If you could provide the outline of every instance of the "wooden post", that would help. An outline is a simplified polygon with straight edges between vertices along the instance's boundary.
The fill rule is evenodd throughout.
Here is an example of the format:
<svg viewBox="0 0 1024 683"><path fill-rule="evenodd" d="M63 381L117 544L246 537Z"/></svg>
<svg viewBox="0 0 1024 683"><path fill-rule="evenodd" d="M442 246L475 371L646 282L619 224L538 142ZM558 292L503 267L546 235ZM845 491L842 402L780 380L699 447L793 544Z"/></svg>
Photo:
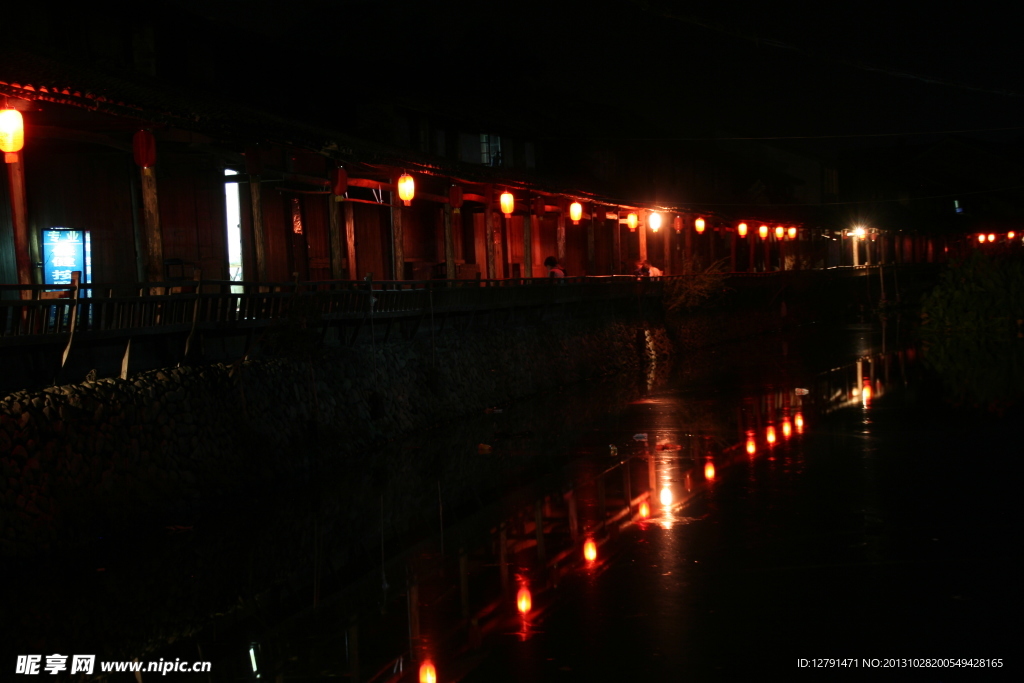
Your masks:
<svg viewBox="0 0 1024 683"><path fill-rule="evenodd" d="M614 225L612 235L612 252L613 250L612 274L620 274L622 269L621 236L621 223L617 215Z"/></svg>
<svg viewBox="0 0 1024 683"><path fill-rule="evenodd" d="M397 190L391 192L391 207L393 263L393 280L404 280L404 247L403 218L404 208L398 196ZM397 188L399 176L395 175L392 179L393 186Z"/></svg>
<svg viewBox="0 0 1024 683"><path fill-rule="evenodd" d="M730 232L730 266L731 272L737 272L737 240L738 238L736 232Z"/></svg>
<svg viewBox="0 0 1024 683"><path fill-rule="evenodd" d="M684 232L684 257L683 272L691 272L693 268L693 231L690 226L687 226L684 218L683 230Z"/></svg>
<svg viewBox="0 0 1024 683"><path fill-rule="evenodd" d="M772 233L769 230L769 234L763 239L764 251L764 257L763 272L768 272L772 270L771 265L771 260L770 258Z"/></svg>
<svg viewBox="0 0 1024 683"><path fill-rule="evenodd" d="M331 194L328 198L329 220L329 231L331 254L331 262L332 278L336 280L342 279L343 275L344 252L341 231L340 209L339 205L345 197Z"/></svg>
<svg viewBox="0 0 1024 683"><path fill-rule="evenodd" d="M755 246L755 237L753 232L748 232L747 240L749 241L749 256L748 271L752 272L756 272L755 253L756 255Z"/></svg>
<svg viewBox="0 0 1024 683"><path fill-rule="evenodd" d="M561 203L559 212L557 216L556 233L556 240L557 260L563 265L566 258L565 227L565 218L566 208L564 200Z"/></svg>
<svg viewBox="0 0 1024 683"><path fill-rule="evenodd" d="M159 218L158 199L155 171L152 167L140 168L145 239L146 245L145 270L147 282L159 282L165 279L164 274L162 232Z"/></svg>
<svg viewBox="0 0 1024 683"><path fill-rule="evenodd" d="M30 237L27 213L27 205L23 158L22 152L15 152L16 161L6 163L8 179L14 238L15 256L18 284L23 285L33 284ZM21 299L32 299L32 292L27 290L21 290Z"/></svg>
<svg viewBox="0 0 1024 683"><path fill-rule="evenodd" d="M452 208L450 204L446 203L442 206L443 212L444 245L445 259L445 267L446 279L451 280L456 279L456 269L454 249Z"/></svg>
<svg viewBox="0 0 1024 683"><path fill-rule="evenodd" d="M648 259L647 252L646 235L648 227L648 223L646 219L638 226L639 240L639 259L642 261Z"/></svg>
<svg viewBox="0 0 1024 683"><path fill-rule="evenodd" d="M672 267L671 234L673 231L670 226L667 225L663 227L663 245L664 259L661 267L664 275L669 275L674 273L675 271Z"/></svg>
<svg viewBox="0 0 1024 683"><path fill-rule="evenodd" d="M265 241L261 195L261 181L259 175L250 174L249 187L251 204L252 224L252 240L254 247L256 263L256 279L260 282L267 282L267 268L265 252Z"/></svg>
<svg viewBox="0 0 1024 683"><path fill-rule="evenodd" d="M528 211L524 216L523 236L524 244L524 270L523 277L530 278L534 277L533 269L532 250L532 244L533 240L532 235L533 216L532 211Z"/></svg>
<svg viewBox="0 0 1024 683"><path fill-rule="evenodd" d="M360 280L357 267L356 244L354 217L354 208L352 202L344 202L343 210L344 214L348 273L350 280Z"/></svg>
<svg viewBox="0 0 1024 683"><path fill-rule="evenodd" d="M596 204L591 204L591 216L587 228L587 275L596 275L595 241L595 226L597 219L597 214L598 208Z"/></svg>
<svg viewBox="0 0 1024 683"><path fill-rule="evenodd" d="M493 186L489 184L485 187L484 226L484 235L487 261L486 266L487 279L496 279L495 240L493 201Z"/></svg>

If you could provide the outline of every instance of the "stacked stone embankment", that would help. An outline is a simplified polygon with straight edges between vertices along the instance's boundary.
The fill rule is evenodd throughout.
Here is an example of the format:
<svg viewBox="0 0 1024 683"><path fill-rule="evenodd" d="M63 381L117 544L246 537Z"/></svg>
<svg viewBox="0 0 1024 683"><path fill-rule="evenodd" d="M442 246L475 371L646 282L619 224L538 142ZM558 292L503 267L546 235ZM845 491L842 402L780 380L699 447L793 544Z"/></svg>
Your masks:
<svg viewBox="0 0 1024 683"><path fill-rule="evenodd" d="M403 434L586 378L641 370L654 354L668 355L669 344L663 328L603 320L585 319L420 334L415 340L395 340L324 349L304 357L255 359L239 363L155 370L122 379L105 379L8 395L0 404L0 555L27 556L77 543L109 525L124 525L165 511L308 475L311 457L350 458Z"/></svg>

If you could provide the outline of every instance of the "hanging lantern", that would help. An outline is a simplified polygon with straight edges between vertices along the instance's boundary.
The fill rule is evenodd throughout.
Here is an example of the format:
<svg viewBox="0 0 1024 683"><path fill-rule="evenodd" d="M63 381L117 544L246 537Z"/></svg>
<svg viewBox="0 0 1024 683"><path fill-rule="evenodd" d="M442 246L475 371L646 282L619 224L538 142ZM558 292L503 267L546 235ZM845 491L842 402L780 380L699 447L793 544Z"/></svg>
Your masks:
<svg viewBox="0 0 1024 683"><path fill-rule="evenodd" d="M702 216L695 219L695 229L698 234L702 234L705 229L705 221Z"/></svg>
<svg viewBox="0 0 1024 683"><path fill-rule="evenodd" d="M660 213L656 212L651 212L648 217L648 224L652 231L656 233L660 229L662 222L662 217Z"/></svg>
<svg viewBox="0 0 1024 683"><path fill-rule="evenodd" d="M758 230L759 235L761 239L767 239L769 231L768 226L762 224Z"/></svg>
<svg viewBox="0 0 1024 683"><path fill-rule="evenodd" d="M583 551L584 557L588 562L592 562L596 560L597 554L597 550L595 542L591 539L587 539L584 545Z"/></svg>
<svg viewBox="0 0 1024 683"><path fill-rule="evenodd" d="M990 243L995 241L995 235L994 233L990 233L987 238Z"/></svg>
<svg viewBox="0 0 1024 683"><path fill-rule="evenodd" d="M463 191L460 185L452 185L449 189L449 203L453 210L453 213L459 214L463 203Z"/></svg>
<svg viewBox="0 0 1024 683"><path fill-rule="evenodd" d="M1015 237L1015 232L1010 230L1007 234L1007 239L1012 241Z"/></svg>
<svg viewBox="0 0 1024 683"><path fill-rule="evenodd" d="M748 231L748 226L745 222L741 222L737 227L737 232L740 238L746 238Z"/></svg>
<svg viewBox="0 0 1024 683"><path fill-rule="evenodd" d="M332 170L331 175L331 193L337 196L342 196L347 192L348 180L347 171L343 168L339 167Z"/></svg>
<svg viewBox="0 0 1024 683"><path fill-rule="evenodd" d="M153 167L156 161L156 150L155 139L152 132L148 130L138 130L133 137L133 154L135 163L141 168L145 169Z"/></svg>
<svg viewBox="0 0 1024 683"><path fill-rule="evenodd" d="M529 590L525 585L519 589L517 596L517 607L519 612L525 615L529 613L532 608L532 597Z"/></svg>
<svg viewBox="0 0 1024 683"><path fill-rule="evenodd" d="M437 679L436 670L434 664L429 660L422 662L419 672L419 683L436 683Z"/></svg>
<svg viewBox="0 0 1024 683"><path fill-rule="evenodd" d="M578 224L582 216L582 205L578 202L572 202L569 208L570 219L573 221L573 224Z"/></svg>
<svg viewBox="0 0 1024 683"><path fill-rule="evenodd" d="M782 240L784 236L784 227L780 226L775 227L775 236L777 240Z"/></svg>
<svg viewBox="0 0 1024 683"><path fill-rule="evenodd" d="M683 220L682 216L676 215L673 220L673 226L677 234L681 234L683 227Z"/></svg>
<svg viewBox="0 0 1024 683"><path fill-rule="evenodd" d="M415 185L413 177L407 173L403 173L399 178L397 184L399 197L403 202L405 206L410 206L415 193Z"/></svg>
<svg viewBox="0 0 1024 683"><path fill-rule="evenodd" d="M0 151L4 151L6 163L17 163L17 152L22 150L24 143L24 125L21 113L15 109L10 108L0 111Z"/></svg>
<svg viewBox="0 0 1024 683"><path fill-rule="evenodd" d="M980 243L984 243L985 241L985 235L983 234L979 234L978 237L978 242Z"/></svg>
<svg viewBox="0 0 1024 683"><path fill-rule="evenodd" d="M788 231L788 237L791 241L792 240L796 239L797 235L797 228L795 227L790 227Z"/></svg>
<svg viewBox="0 0 1024 683"><path fill-rule="evenodd" d="M500 206L502 212L506 218L510 218L514 210L514 197L511 192L505 190L500 197Z"/></svg>
<svg viewBox="0 0 1024 683"><path fill-rule="evenodd" d="M627 216L627 225L632 232L636 231L638 224L638 217L636 213L629 213Z"/></svg>
<svg viewBox="0 0 1024 683"><path fill-rule="evenodd" d="M705 465L704 470L705 479L709 482L715 480L716 473L715 468L713 462L708 461Z"/></svg>

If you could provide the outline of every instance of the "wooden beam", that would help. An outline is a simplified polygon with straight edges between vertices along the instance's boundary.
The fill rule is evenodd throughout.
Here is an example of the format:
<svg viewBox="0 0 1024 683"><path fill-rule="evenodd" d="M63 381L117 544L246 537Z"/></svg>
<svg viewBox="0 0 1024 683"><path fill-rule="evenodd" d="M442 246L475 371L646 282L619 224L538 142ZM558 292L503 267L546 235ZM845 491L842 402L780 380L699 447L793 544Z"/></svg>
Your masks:
<svg viewBox="0 0 1024 683"><path fill-rule="evenodd" d="M343 242L341 231L341 211L337 195L332 194L328 196L329 228L332 278L338 280L343 278L344 255Z"/></svg>
<svg viewBox="0 0 1024 683"><path fill-rule="evenodd" d="M639 239L639 259L642 261L647 260L648 256L647 251L647 246L646 241L648 226L646 218L638 227Z"/></svg>
<svg viewBox="0 0 1024 683"><path fill-rule="evenodd" d="M356 243L354 219L354 210L353 205L349 202L344 202L343 209L345 227L346 249L349 279L354 280L360 279L358 274L356 250Z"/></svg>
<svg viewBox="0 0 1024 683"><path fill-rule="evenodd" d="M154 168L140 168L143 205L143 218L146 254L145 263L145 271L147 282L159 282L164 280L163 248L162 233L159 216L157 186Z"/></svg>
<svg viewBox="0 0 1024 683"><path fill-rule="evenodd" d="M16 161L6 163L12 216L12 224L14 235L15 256L18 284L23 285L33 284L30 236L27 213L27 205L23 158L22 152L15 152ZM31 291L21 290L21 296L24 300L32 297Z"/></svg>

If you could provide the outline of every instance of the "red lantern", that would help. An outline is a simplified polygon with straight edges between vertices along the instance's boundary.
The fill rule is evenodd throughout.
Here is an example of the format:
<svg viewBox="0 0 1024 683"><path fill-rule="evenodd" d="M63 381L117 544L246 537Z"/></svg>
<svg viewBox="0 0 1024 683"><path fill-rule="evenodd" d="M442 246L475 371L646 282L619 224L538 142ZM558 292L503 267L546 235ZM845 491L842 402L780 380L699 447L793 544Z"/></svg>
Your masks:
<svg viewBox="0 0 1024 683"><path fill-rule="evenodd" d="M791 241L792 240L796 239L797 235L797 228L795 227L790 227L788 230L788 237Z"/></svg>
<svg viewBox="0 0 1024 683"><path fill-rule="evenodd" d="M407 173L403 173L399 178L397 182L397 188L399 197L405 206L410 206L415 193L415 185L413 177Z"/></svg>
<svg viewBox="0 0 1024 683"><path fill-rule="evenodd" d="M500 196L500 206L502 212L506 218L510 218L514 210L514 197L511 192L505 190Z"/></svg>
<svg viewBox="0 0 1024 683"><path fill-rule="evenodd" d="M702 217L698 217L695 221L695 229L698 234L700 234L704 232L706 225L705 221Z"/></svg>
<svg viewBox="0 0 1024 683"><path fill-rule="evenodd" d="M151 131L147 130L138 130L133 137L133 150L134 160L137 165L144 169L154 167L156 160L156 150L155 139Z"/></svg>
<svg viewBox="0 0 1024 683"><path fill-rule="evenodd" d="M737 227L737 230L739 237L744 238L747 236L748 228L747 224L745 222L741 222Z"/></svg>
<svg viewBox="0 0 1024 683"><path fill-rule="evenodd" d="M570 217L574 224L578 224L582 216L582 205L578 202L572 202L569 208Z"/></svg>
<svg viewBox="0 0 1024 683"><path fill-rule="evenodd" d="M636 213L629 213L627 216L627 225L631 232L635 232L637 228L638 224L638 217Z"/></svg>
<svg viewBox="0 0 1024 683"><path fill-rule="evenodd" d="M463 204L463 191L460 185L452 185L449 190L449 201L454 213L460 213L460 210Z"/></svg>
<svg viewBox="0 0 1024 683"><path fill-rule="evenodd" d="M339 167L331 170L331 189L333 195L342 196L347 192L348 182L347 170Z"/></svg>
<svg viewBox="0 0 1024 683"><path fill-rule="evenodd" d="M769 229L767 225L762 224L758 230L759 235L761 239L767 239L769 233Z"/></svg>
<svg viewBox="0 0 1024 683"><path fill-rule="evenodd" d="M682 216L676 215L673 220L673 227L677 234L680 234L683 228L683 221Z"/></svg>
<svg viewBox="0 0 1024 683"><path fill-rule="evenodd" d="M0 151L4 151L6 163L15 163L17 159L17 153L23 148L24 140L24 127L22 115L17 110L9 108L0 112Z"/></svg>
<svg viewBox="0 0 1024 683"><path fill-rule="evenodd" d="M775 229L775 236L777 240L783 240L785 230L783 226L777 226Z"/></svg>

